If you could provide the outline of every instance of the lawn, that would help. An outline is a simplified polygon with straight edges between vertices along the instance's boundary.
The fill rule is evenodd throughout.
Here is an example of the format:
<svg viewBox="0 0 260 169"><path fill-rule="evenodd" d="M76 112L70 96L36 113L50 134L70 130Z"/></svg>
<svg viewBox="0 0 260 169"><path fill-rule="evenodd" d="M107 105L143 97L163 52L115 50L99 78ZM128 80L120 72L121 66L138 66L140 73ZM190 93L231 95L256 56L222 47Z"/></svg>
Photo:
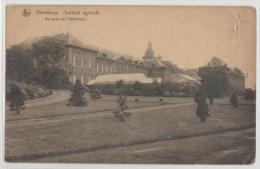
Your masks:
<svg viewBox="0 0 260 169"><path fill-rule="evenodd" d="M95 100L95 101L88 99L88 106L67 106L68 101L53 104L40 106L36 107L31 107L27 108L20 113L22 114L17 115L15 111L9 111L7 106L6 109L6 119L7 121L12 120L16 120L30 118L35 118L51 116L62 115L74 114L81 113L93 113L103 111L110 111L118 108L116 100L118 96L115 96L103 95L101 99ZM185 102L190 102L194 100L191 98L171 98L169 97L163 98L163 102L159 102L160 97L138 97L130 96L128 97L127 98L127 104L130 110L132 108L145 107L160 105ZM139 98L139 102L134 102L135 98Z"/></svg>
<svg viewBox="0 0 260 169"><path fill-rule="evenodd" d="M146 111L140 111L136 110L126 122L120 122L115 119L111 112L106 115L88 119L79 119L41 125L33 124L6 130L6 156L10 159L21 161L28 159L29 161L35 157L46 157L50 156L63 155L91 150L129 145L132 145L176 138L191 135L218 131L240 127L254 125L255 123L255 105L242 105L237 109L233 109L229 104L216 104L210 107L210 117L206 123L200 123L195 114L196 104L189 105L170 108L168 107ZM48 113L48 111L63 113L70 112L68 107L61 104L57 104L55 109L47 107L38 111ZM105 103L110 106L113 101ZM77 108L78 111L82 108Z"/></svg>
<svg viewBox="0 0 260 169"><path fill-rule="evenodd" d="M145 164L247 164L253 161L255 150L255 139L251 139L255 137L255 129L249 129L247 130L230 132L191 138L184 139L170 140L145 144L114 148L96 151L78 153L60 156L50 157L35 160L35 162L49 162L64 163L68 162L81 163L100 163ZM34 160L30 161L34 163Z"/></svg>

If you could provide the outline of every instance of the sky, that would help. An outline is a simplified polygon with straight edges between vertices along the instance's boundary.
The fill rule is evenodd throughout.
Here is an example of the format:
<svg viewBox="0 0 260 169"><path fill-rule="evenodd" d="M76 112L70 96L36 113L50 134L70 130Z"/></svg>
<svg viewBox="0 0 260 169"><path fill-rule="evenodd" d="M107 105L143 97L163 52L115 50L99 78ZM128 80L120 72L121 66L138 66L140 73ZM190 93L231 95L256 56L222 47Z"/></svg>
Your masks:
<svg viewBox="0 0 260 169"><path fill-rule="evenodd" d="M223 60L229 67L237 67L247 74L246 83L246 87L254 87L256 82L256 12L254 8L250 7L218 7L196 6L192 7L184 6L8 6L6 16L6 45L7 47L35 37L69 32L81 42L107 49L124 54L131 55L136 58L142 58L147 47L148 42L151 41L156 56L161 55L163 60L169 60L176 64L181 68L197 68L201 66L206 65L209 60L215 56ZM24 10L30 11L30 16L24 16ZM84 12L93 13L86 16Z"/></svg>

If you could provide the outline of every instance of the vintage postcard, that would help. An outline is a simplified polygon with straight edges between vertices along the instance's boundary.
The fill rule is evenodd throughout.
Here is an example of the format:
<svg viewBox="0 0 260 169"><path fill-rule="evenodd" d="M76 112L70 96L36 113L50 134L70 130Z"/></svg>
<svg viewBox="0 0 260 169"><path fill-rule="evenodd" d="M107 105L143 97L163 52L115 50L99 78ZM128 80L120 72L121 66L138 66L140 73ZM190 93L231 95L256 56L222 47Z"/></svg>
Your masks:
<svg viewBox="0 0 260 169"><path fill-rule="evenodd" d="M132 164L251 164L255 162L256 142L256 8L248 6L144 6L127 5L123 6L75 5L7 5L6 10L5 65L5 133L4 158L7 163L63 163Z"/></svg>

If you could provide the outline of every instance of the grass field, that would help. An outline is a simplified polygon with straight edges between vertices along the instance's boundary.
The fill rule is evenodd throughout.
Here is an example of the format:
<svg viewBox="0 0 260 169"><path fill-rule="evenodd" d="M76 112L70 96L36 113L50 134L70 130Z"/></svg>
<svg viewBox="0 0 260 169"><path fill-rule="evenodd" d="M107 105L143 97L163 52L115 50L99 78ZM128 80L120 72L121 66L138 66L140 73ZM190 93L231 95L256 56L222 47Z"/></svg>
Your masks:
<svg viewBox="0 0 260 169"><path fill-rule="evenodd" d="M30 108L22 112L21 116L11 112L7 112L6 135L5 141L6 143L6 156L9 161L37 161L41 159L74 154L78 154L97 150L154 143L160 141L170 140L187 136L196 135L233 129L254 126L255 124L255 104L246 104L240 105L238 109L234 109L224 100L216 101L216 103L210 107L210 117L206 123L200 123L195 114L196 106L193 102L193 98L164 98L164 103L160 103L157 98L142 97L139 103L133 102L134 97L128 97L129 111L133 110L130 118L125 122L119 122L112 114L111 110L116 108L115 96L106 96L99 100L94 102L90 102L88 107L67 107L65 102L57 104ZM48 118L44 119L45 123L40 123L38 117L54 115L60 114L52 122L48 122ZM32 118L31 123L24 125L18 121L26 118ZM64 119L64 121L59 121L67 114L75 114L75 119ZM8 120L19 120L11 125ZM75 162L77 158L71 158L68 162ZM83 118L76 113L86 113ZM97 116L89 118L95 111ZM121 163L133 162L125 160ZM85 161L86 162L95 162L95 160ZM139 107L148 107L142 109ZM53 163L53 160L48 161ZM108 110L105 112L101 111Z"/></svg>
<svg viewBox="0 0 260 169"><path fill-rule="evenodd" d="M88 106L67 106L68 101L58 103L40 106L34 107L30 107L26 109L18 116L17 116L16 112L7 110L10 108L6 107L6 120L15 120L28 118L32 118L48 116L61 115L73 114L82 113L92 113L104 111L110 111L116 109L117 109L117 101L116 103L117 96L111 96L103 95L102 99L99 99L94 101L89 99L88 104ZM160 97L136 97L130 96L127 98L129 109L134 108L152 106L167 104L171 104L185 102L191 102L193 98L171 98L169 97L163 98L163 102L159 102ZM139 102L134 102L135 98L139 98Z"/></svg>
<svg viewBox="0 0 260 169"><path fill-rule="evenodd" d="M198 137L194 137L183 139L178 139L156 142L148 144L135 145L129 146L106 149L103 149L96 151L77 153L52 157L48 157L29 161L32 162L41 162L64 163L72 161L75 163L110 163L123 164L127 163L142 164L248 164L254 161L255 150L254 129L247 129L247 130L223 133Z"/></svg>

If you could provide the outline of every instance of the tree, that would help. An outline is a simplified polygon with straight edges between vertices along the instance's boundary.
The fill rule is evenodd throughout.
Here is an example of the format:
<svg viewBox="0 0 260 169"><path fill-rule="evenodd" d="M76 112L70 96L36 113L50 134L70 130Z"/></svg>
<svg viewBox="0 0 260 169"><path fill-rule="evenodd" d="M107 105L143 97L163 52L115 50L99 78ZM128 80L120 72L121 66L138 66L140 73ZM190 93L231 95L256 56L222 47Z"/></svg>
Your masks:
<svg viewBox="0 0 260 169"><path fill-rule="evenodd" d="M118 94L123 94L124 90L123 92L123 87L124 81L122 80L118 80L115 85L116 88L118 92Z"/></svg>
<svg viewBox="0 0 260 169"><path fill-rule="evenodd" d="M29 45L24 45L22 44L14 46L7 50L7 78L17 81L34 81L45 86L49 88L55 88L60 87L60 84L67 80L71 69L71 66L65 61L66 51L65 41L59 38L51 37L45 37L41 39L34 42Z"/></svg>
<svg viewBox="0 0 260 169"><path fill-rule="evenodd" d="M6 54L6 71L7 77L9 80L18 81L29 81L32 76L33 71L32 62L32 51L28 48L23 47L23 46L16 45L14 46L13 46L9 49L7 49Z"/></svg>
<svg viewBox="0 0 260 169"><path fill-rule="evenodd" d="M69 104L67 105L74 106L83 106L87 105L87 101L85 97L84 96L85 93L87 89L86 88L86 87L81 84L80 80L77 80L75 84L71 90L72 93L70 98L69 99Z"/></svg>
<svg viewBox="0 0 260 169"><path fill-rule="evenodd" d="M254 99L255 101L256 97L256 91L250 88L246 89L245 88L244 97L247 101L248 100L253 100Z"/></svg>
<svg viewBox="0 0 260 169"><path fill-rule="evenodd" d="M236 93L234 92L231 96L230 100L231 104L235 110L238 106L238 99Z"/></svg>
<svg viewBox="0 0 260 169"><path fill-rule="evenodd" d="M235 66L233 70L234 72L235 73L240 76L241 76L245 75L243 73L239 68L236 67Z"/></svg>
<svg viewBox="0 0 260 169"><path fill-rule="evenodd" d="M115 85L115 86L117 89L121 89L124 83L124 81L122 80L118 80Z"/></svg>
<svg viewBox="0 0 260 169"><path fill-rule="evenodd" d="M32 50L33 56L37 57L38 67L38 77L37 81L42 84L50 88L54 88L59 87L59 83L60 85L65 78L69 76L70 70L70 66L65 62L66 48L64 44L65 42L62 40L48 37L34 43L33 46Z"/></svg>
<svg viewBox="0 0 260 169"><path fill-rule="evenodd" d="M225 70L212 69L207 67L204 67L199 69L199 73L200 77L204 80L206 88L208 93L210 93L212 97L221 97L227 92L228 88L228 79L227 74L225 71Z"/></svg>
<svg viewBox="0 0 260 169"><path fill-rule="evenodd" d="M155 80L154 82L153 80L152 87L153 85L153 89L154 90L150 91L152 96L158 96L163 94L163 90L161 86L161 84L160 84Z"/></svg>
<svg viewBox="0 0 260 169"><path fill-rule="evenodd" d="M10 94L10 109L12 110L16 110L18 115L20 113L20 109L24 108L24 97L22 92L21 89L17 83L13 83L12 85L11 83L10 91L9 96Z"/></svg>
<svg viewBox="0 0 260 169"><path fill-rule="evenodd" d="M223 96L223 95L226 91L226 82L225 75L221 74L211 74L211 76L208 76L206 79L206 85L208 92L212 94L213 97L219 97Z"/></svg>
<svg viewBox="0 0 260 169"><path fill-rule="evenodd" d="M201 122L205 122L206 118L209 117L208 109L208 105L206 101L207 95L206 87L203 81L202 83L199 87L199 89L195 96L195 101L197 104L197 108L196 112L197 116L201 119Z"/></svg>

